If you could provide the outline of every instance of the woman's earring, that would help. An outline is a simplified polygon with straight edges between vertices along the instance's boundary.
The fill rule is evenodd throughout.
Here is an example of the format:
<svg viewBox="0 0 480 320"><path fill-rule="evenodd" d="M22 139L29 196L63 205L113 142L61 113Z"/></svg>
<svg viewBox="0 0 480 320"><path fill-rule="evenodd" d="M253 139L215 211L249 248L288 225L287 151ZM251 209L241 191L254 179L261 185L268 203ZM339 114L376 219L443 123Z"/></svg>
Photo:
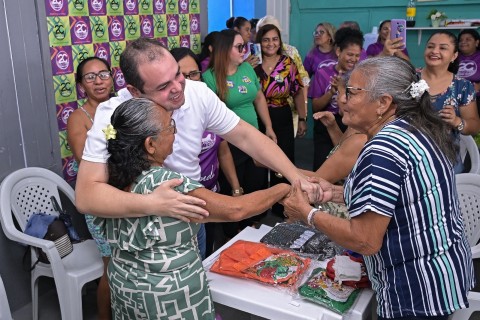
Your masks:
<svg viewBox="0 0 480 320"><path fill-rule="evenodd" d="M383 118L381 114L378 116L379 121L380 120Z"/></svg>

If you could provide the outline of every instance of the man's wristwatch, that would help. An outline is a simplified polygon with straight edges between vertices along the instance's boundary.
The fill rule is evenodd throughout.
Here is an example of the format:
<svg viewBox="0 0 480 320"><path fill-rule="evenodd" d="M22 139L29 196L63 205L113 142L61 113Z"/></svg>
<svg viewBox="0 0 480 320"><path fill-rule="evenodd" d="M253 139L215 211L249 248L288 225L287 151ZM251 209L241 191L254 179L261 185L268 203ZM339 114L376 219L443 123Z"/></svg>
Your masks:
<svg viewBox="0 0 480 320"><path fill-rule="evenodd" d="M243 195L244 193L244 191L242 187L237 188L239 189L232 189L232 195Z"/></svg>
<svg viewBox="0 0 480 320"><path fill-rule="evenodd" d="M456 130L460 132L462 132L464 130L465 124L465 122L462 118L461 121L456 127Z"/></svg>
<svg viewBox="0 0 480 320"><path fill-rule="evenodd" d="M303 118L299 117L298 119L299 123L301 121L306 122L307 121L306 118Z"/></svg>

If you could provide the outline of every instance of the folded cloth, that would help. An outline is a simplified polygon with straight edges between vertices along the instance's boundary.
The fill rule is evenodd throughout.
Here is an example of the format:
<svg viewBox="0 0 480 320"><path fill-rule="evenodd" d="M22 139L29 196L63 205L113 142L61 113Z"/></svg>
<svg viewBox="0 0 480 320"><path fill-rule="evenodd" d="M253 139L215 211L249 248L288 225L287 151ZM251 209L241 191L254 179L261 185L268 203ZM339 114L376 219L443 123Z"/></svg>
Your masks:
<svg viewBox="0 0 480 320"><path fill-rule="evenodd" d="M310 264L310 259L301 257L291 251L270 247L264 244L241 240L239 240L223 251L210 269L210 271L226 275L242 278L248 278L257 280L266 283L288 286L294 285Z"/></svg>
<svg viewBox="0 0 480 320"><path fill-rule="evenodd" d="M347 256L336 256L334 261L333 268L335 272L335 280L340 282L345 281L360 281L361 277L361 264L352 260Z"/></svg>
<svg viewBox="0 0 480 320"><path fill-rule="evenodd" d="M57 217L53 215L49 215L44 213L34 213L29 219L25 228L24 233L37 238L43 239L47 232L49 226Z"/></svg>

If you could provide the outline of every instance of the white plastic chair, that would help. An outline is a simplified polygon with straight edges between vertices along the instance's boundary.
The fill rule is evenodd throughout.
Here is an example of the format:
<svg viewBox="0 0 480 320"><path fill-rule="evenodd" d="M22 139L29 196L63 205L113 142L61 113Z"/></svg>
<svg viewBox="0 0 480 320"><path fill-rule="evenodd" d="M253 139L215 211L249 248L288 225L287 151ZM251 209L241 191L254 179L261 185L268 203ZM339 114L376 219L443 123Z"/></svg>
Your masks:
<svg viewBox="0 0 480 320"><path fill-rule="evenodd" d="M0 279L0 320L12 320L12 318L6 293L4 285L1 276Z"/></svg>
<svg viewBox="0 0 480 320"><path fill-rule="evenodd" d="M32 267L37 260L37 256L33 247L41 248L48 255L51 265L40 262L36 264L31 272L32 305L33 319L38 320L38 279L42 276L53 277L56 285L62 319L82 320L82 288L86 283L101 277L104 269L101 257L94 240L89 240L73 245L73 252L61 259L53 241L36 238L23 233L29 218L33 213L40 212L55 214L50 198L54 196L60 204L59 190L64 193L74 204L74 190L60 177L47 169L30 167L18 170L7 176L3 181L0 187L0 219L4 233L10 239L31 246ZM21 231L15 227L12 213L19 226Z"/></svg>
<svg viewBox="0 0 480 320"><path fill-rule="evenodd" d="M471 162L471 167L469 173L473 173L480 174L480 154L479 149L475 141L472 136L460 135L460 143L459 143L462 162L464 162L467 153L469 154Z"/></svg>
<svg viewBox="0 0 480 320"><path fill-rule="evenodd" d="M464 218L465 230L472 252L473 259L480 258L480 244L476 244L480 241L480 177L478 174L470 173L456 174L456 185L460 203L460 207ZM473 312L480 311L480 293L471 291L468 295L468 299L470 304L469 308L456 311L453 315L452 320L467 320Z"/></svg>

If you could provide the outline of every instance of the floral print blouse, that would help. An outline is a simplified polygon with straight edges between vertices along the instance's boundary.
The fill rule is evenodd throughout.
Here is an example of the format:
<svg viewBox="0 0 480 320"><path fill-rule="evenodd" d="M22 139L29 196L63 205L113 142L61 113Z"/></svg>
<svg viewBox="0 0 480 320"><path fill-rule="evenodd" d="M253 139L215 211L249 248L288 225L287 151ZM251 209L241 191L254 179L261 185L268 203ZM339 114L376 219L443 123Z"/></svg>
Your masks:
<svg viewBox="0 0 480 320"><path fill-rule="evenodd" d="M302 80L297 68L290 57L282 55L275 66L270 75L267 75L265 71L263 70L262 65L258 65L255 70L260 80L261 86L269 107L279 107L288 105L288 98L295 95L303 86Z"/></svg>

